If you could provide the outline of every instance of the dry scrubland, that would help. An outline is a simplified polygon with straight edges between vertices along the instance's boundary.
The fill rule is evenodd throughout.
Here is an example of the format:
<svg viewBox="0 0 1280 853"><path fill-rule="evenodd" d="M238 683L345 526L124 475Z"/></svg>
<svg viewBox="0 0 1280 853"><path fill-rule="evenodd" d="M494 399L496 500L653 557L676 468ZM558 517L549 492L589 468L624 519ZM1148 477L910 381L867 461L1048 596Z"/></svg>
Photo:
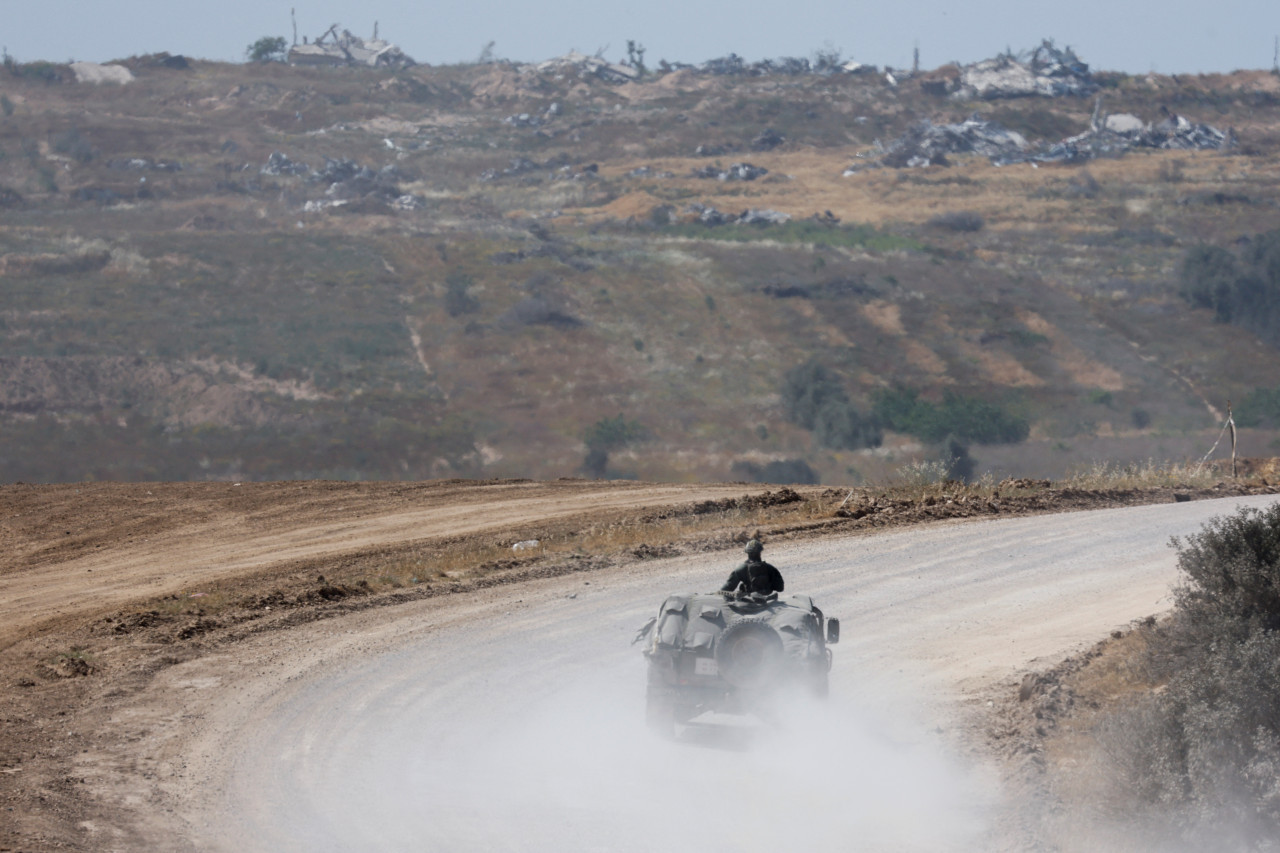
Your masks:
<svg viewBox="0 0 1280 853"><path fill-rule="evenodd" d="M220 671L239 666L242 648L262 639L292 649L290 628L361 612L382 612L394 623L397 605L428 599L472 609L493 587L570 574L591 582L615 566L642 576L647 560L733 548L753 534L775 544L836 533L871 532L937 521L990 518L1275 492L1280 469L1273 460L1251 460L1237 481L1205 469L1142 467L1095 469L1070 481L990 480L969 485L902 479L852 491L818 487L766 490L735 485L661 485L586 481L444 481L429 483L93 483L0 486L0 529L9 559L0 564L0 669L7 689L0 691L0 807L11 810L0 824L0 848L81 850L148 849L175 844L169 810L192 806L166 793L188 766L182 738L159 747L160 731L172 733L193 684L180 678L167 694L163 685L176 666L203 658ZM1019 744L1036 741L1033 705L1008 694ZM227 690L249 686L231 679Z"/></svg>
<svg viewBox="0 0 1280 853"><path fill-rule="evenodd" d="M905 385L936 405L947 397L989 405L1026 423L1028 440L1004 445L967 439L976 475L1058 476L1095 460L1198 459L1211 445L1227 401L1276 384L1278 351L1182 299L1178 271L1188 250L1204 242L1221 246L1280 226L1280 80L1264 72L1204 77L1099 75L1106 110L1157 119L1162 107L1236 132L1241 144L1230 152L1147 151L1075 165L994 167L979 157L954 156L950 167L841 173L919 119L960 120L976 110L1039 142L1087 129L1091 97L966 103L926 94L915 80L890 88L879 76L717 77L681 71L619 86L565 72L525 73L501 64L400 70L329 70L199 63L180 71L133 60L135 82L122 86L78 84L63 66L10 66L0 73L0 287L0 411L6 433L0 479L418 479L443 476L556 476L587 473L670 481L817 477L827 483L883 481L906 463L938 457L941 442L889 427L877 449L820 440L782 401L786 372L816 357L839 385L846 412L867 416L885 390ZM274 151L317 170L338 157L395 174L347 191L347 205L305 175L261 173ZM693 202L730 212L767 207L796 217L787 226L710 228L686 221ZM636 429L585 467L591 426L622 414ZM690 177L693 169L746 161L770 170L751 182ZM1244 431L1243 453L1269 453L1275 430ZM752 151L752 140L769 127L787 140L769 151ZM946 227L956 213L976 214L977 231ZM415 196L415 210L387 204L393 193ZM800 221L829 210L839 224ZM698 145L720 148L717 157L695 156Z"/></svg>

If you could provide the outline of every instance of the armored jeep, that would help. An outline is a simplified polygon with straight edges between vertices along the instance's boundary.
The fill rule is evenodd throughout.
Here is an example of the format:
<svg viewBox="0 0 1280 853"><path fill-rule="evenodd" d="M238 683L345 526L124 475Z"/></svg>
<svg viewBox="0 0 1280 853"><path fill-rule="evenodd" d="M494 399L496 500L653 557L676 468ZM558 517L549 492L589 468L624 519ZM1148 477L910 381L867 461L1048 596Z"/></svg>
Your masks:
<svg viewBox="0 0 1280 853"><path fill-rule="evenodd" d="M826 618L807 595L720 593L672 595L665 600L657 613L641 630L635 640L645 642L643 652L648 661L646 720L651 729L666 735L705 712L758 716L768 720L776 697L799 690L825 699L833 654L828 646L839 641L839 620Z"/></svg>

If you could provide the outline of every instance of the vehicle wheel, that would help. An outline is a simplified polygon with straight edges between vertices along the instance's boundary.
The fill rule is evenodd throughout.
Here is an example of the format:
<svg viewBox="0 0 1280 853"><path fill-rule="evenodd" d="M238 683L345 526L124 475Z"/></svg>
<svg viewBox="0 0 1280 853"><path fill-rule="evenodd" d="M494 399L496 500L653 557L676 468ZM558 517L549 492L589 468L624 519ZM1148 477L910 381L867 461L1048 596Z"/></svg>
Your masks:
<svg viewBox="0 0 1280 853"><path fill-rule="evenodd" d="M751 689L766 687L772 682L782 661L784 652L781 636L768 624L761 621L742 621L730 625L721 635L717 643L716 657L721 677L735 687Z"/></svg>

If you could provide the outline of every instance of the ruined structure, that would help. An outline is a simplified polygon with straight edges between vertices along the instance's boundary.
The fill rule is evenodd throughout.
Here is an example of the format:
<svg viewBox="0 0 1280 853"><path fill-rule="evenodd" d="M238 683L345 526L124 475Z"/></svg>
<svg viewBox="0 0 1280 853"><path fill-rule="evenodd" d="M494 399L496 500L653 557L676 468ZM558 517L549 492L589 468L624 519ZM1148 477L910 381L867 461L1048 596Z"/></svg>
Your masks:
<svg viewBox="0 0 1280 853"><path fill-rule="evenodd" d="M358 66L403 68L414 65L414 61L397 46L376 36L376 28L373 39L364 39L345 29L338 33L338 24L334 24L323 34L310 43L296 44L288 51L287 60L290 65L336 67L352 65Z"/></svg>

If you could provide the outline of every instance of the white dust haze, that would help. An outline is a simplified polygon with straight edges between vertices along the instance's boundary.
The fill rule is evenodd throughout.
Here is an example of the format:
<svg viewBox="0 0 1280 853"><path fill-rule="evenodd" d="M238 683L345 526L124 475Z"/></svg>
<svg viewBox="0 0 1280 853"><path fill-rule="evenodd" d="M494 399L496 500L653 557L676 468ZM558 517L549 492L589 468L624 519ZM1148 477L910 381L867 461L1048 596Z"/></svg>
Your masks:
<svg viewBox="0 0 1280 853"><path fill-rule="evenodd" d="M785 709L782 728L768 727L751 718L711 715L670 743L648 732L643 721L644 664L637 652L630 664L613 671L600 670L528 703L511 698L520 694L492 683L492 702L482 707L469 702L454 719L402 730L348 765L337 784L316 780L305 819L280 838L308 850L728 851L782 850L945 851L976 849L986 827L990 787L944 756L940 737L922 727L913 735L901 718L893 721L893 738L858 716L850 700L797 704Z"/></svg>

